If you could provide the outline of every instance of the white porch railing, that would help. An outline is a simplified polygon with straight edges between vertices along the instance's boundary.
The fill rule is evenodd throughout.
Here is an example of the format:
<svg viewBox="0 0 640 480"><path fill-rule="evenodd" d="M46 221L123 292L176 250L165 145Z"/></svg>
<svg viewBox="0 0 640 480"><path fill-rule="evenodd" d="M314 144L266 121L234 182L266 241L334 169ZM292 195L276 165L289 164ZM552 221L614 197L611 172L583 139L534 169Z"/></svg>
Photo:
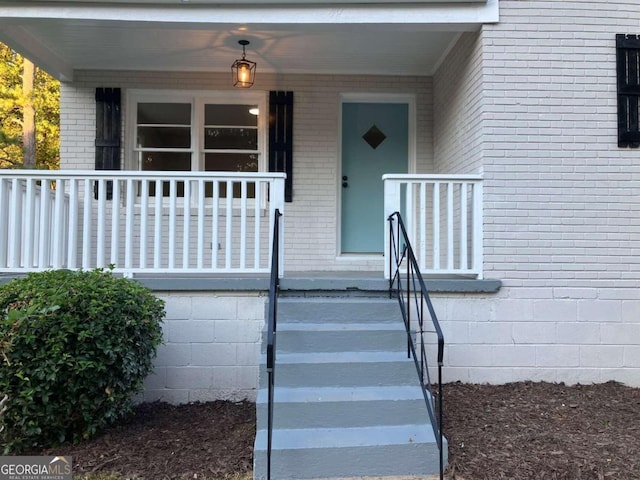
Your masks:
<svg viewBox="0 0 640 480"><path fill-rule="evenodd" d="M483 248L482 177L474 175L431 175L391 174L383 176L385 201L385 219L397 210L401 213L421 271L425 275L464 275L482 278ZM389 230L385 227L385 259L389 254ZM385 276L389 278L389 263L385 261Z"/></svg>
<svg viewBox="0 0 640 480"><path fill-rule="evenodd" d="M114 272L123 274L176 272L187 273L266 273L270 271L271 233L276 208L284 212L284 174L196 172L66 171L52 171L0 170L0 272L22 272L61 268L76 269L107 268L114 265Z"/></svg>

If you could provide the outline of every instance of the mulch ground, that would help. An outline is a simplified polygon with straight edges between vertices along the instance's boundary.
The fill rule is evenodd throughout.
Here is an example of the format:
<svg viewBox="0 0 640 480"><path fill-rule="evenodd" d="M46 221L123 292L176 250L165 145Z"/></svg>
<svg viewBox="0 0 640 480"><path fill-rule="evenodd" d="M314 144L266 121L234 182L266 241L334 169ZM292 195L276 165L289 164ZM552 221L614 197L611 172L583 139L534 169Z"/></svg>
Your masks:
<svg viewBox="0 0 640 480"><path fill-rule="evenodd" d="M460 480L533 479L556 480L640 480L640 389L632 389L613 382L586 386L523 382L497 386L461 384L447 384L444 391L445 432L449 442L449 465L446 478ZM156 403L138 405L134 416L89 442L56 450L49 453L73 455L75 472L118 472L129 478L160 479L182 479L221 478L229 474L251 472L255 426L255 405L251 403L211 402L178 406Z"/></svg>
<svg viewBox="0 0 640 480"><path fill-rule="evenodd" d="M463 479L524 479L565 480L609 479L622 480L640 479L640 389L634 389L612 382L595 385L569 387L559 384L523 382L497 386L458 384L445 385L444 394L445 432L449 442L450 478Z"/></svg>
<svg viewBox="0 0 640 480"><path fill-rule="evenodd" d="M135 478L151 480L222 478L228 474L250 472L253 467L253 443L255 435L255 404L250 402L236 403L218 401L175 406L164 403L148 403L137 406L132 417L112 427L91 441L52 450L46 453L52 455L72 455L74 474L105 472L121 473L126 478Z"/></svg>

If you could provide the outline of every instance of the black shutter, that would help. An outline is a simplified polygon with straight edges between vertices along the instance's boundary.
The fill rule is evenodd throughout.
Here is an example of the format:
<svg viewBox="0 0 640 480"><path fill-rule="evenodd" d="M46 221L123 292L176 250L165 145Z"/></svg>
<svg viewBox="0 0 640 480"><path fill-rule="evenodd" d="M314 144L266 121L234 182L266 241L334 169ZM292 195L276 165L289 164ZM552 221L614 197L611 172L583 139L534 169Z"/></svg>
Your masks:
<svg viewBox="0 0 640 480"><path fill-rule="evenodd" d="M97 88L95 93L96 109L95 170L120 170L121 166L120 158L121 152L120 144L121 134L121 90L118 88ZM112 182L108 182L107 187L107 198L112 199ZM97 199L97 183L94 190Z"/></svg>
<svg viewBox="0 0 640 480"><path fill-rule="evenodd" d="M293 168L293 92L271 91L269 98L269 172L285 172L287 176L285 184L285 202L292 202Z"/></svg>
<svg viewBox="0 0 640 480"><path fill-rule="evenodd" d="M616 39L617 66L618 122L618 147L640 148L640 124L639 120L640 114L640 35L629 35L617 34Z"/></svg>

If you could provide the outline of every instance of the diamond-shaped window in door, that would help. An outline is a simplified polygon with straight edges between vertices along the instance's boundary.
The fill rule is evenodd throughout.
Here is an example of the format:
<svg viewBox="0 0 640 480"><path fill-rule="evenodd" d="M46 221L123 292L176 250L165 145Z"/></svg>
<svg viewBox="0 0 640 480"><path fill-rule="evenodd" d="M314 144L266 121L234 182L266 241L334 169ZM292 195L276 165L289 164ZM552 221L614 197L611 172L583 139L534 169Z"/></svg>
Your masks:
<svg viewBox="0 0 640 480"><path fill-rule="evenodd" d="M386 135L374 124L362 137L374 150L386 139Z"/></svg>

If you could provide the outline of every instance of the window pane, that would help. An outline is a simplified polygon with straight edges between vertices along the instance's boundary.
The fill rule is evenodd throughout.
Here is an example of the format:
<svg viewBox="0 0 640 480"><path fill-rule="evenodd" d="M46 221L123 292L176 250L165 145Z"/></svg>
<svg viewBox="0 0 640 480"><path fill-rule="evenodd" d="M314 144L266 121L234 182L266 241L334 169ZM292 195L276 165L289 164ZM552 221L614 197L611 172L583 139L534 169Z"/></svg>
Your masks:
<svg viewBox="0 0 640 480"><path fill-rule="evenodd" d="M138 147L173 148L191 148L191 142L190 127L138 127L138 136L137 143Z"/></svg>
<svg viewBox="0 0 640 480"><path fill-rule="evenodd" d="M236 105L214 104L207 104L205 107L205 125L228 126L257 126L257 115L251 114L250 110L259 108L255 105Z"/></svg>
<svg viewBox="0 0 640 480"><path fill-rule="evenodd" d="M243 172L258 172L258 154L222 153L207 153L205 156L205 171L220 171Z"/></svg>
<svg viewBox="0 0 640 480"><path fill-rule="evenodd" d="M215 153L205 154L205 171L258 172L258 156L253 154ZM247 184L247 198L255 198L255 183L252 182ZM233 198L241 198L241 184L237 182L233 184ZM205 186L205 195L210 198L213 193L213 185L208 182ZM226 198L226 184L220 183L220 198Z"/></svg>
<svg viewBox="0 0 640 480"><path fill-rule="evenodd" d="M209 127L205 129L205 149L230 149L257 150L257 129L237 128L215 128Z"/></svg>
<svg viewBox="0 0 640 480"><path fill-rule="evenodd" d="M182 125L191 125L191 104L187 103L138 103L138 124L159 124Z"/></svg>
<svg viewBox="0 0 640 480"><path fill-rule="evenodd" d="M148 171L191 171L191 152L141 152L141 170Z"/></svg>

